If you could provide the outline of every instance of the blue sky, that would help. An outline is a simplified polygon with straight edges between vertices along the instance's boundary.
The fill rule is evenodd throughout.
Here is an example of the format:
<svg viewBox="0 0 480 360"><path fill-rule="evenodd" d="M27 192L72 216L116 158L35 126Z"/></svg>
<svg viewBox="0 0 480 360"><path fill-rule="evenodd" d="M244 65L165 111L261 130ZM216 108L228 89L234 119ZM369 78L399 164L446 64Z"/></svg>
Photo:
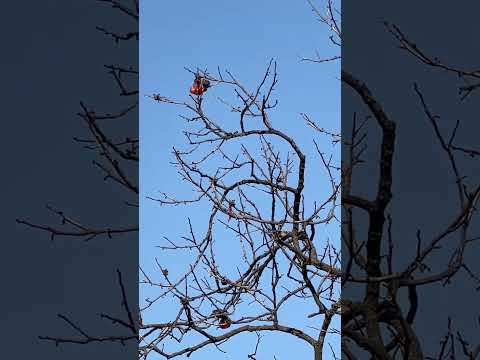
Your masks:
<svg viewBox="0 0 480 360"><path fill-rule="evenodd" d="M187 125L178 115L185 114L183 109L154 102L144 95L155 93L183 101L189 101L188 89L193 77L183 67L206 68L213 73L218 67L229 70L251 89L259 82L271 57L278 62L279 83L275 95L280 104L272 114L273 124L291 135L305 151L309 164L305 194L307 198L320 201L329 190L320 166L320 159L315 156L313 138L328 152L333 152L335 159L340 160L340 147L332 148L328 139L314 135L299 113L306 113L324 128L339 132L340 124L340 105L339 62L319 65L300 61L301 57L313 57L316 50L323 58L338 55L338 49L332 46L328 39L328 28L316 20L306 0L288 2L247 0L237 2L208 0L203 2L146 0L141 2L140 81L140 125L141 147L140 182L141 191L140 212L140 264L146 271L154 269L155 258L172 271L179 270L189 257L178 258L160 251L155 246L161 244L164 236L174 239L188 232L186 217L190 217L195 226L201 227L204 216L202 205L186 207L162 207L145 196L158 196L158 190L186 197L191 190L180 178L170 163L173 159L171 152L173 146L181 147L184 142L182 131ZM307 359L312 357L310 349L302 343L290 337L265 334L258 359L273 359L274 354L278 360L296 358ZM192 359L244 359L256 343L253 336L244 336L225 347L226 355L212 348L193 355ZM217 89L213 88L207 93L209 110L216 115L231 116L215 98ZM167 303L146 314L146 321L166 319L171 305ZM338 245L339 231L338 222L323 230L323 236ZM140 288L140 304L145 296L153 296L150 289ZM298 308L293 307L286 316L293 321ZM234 261L232 253L226 250L225 261ZM333 347L339 349L339 342L331 338ZM331 358L328 351L324 358Z"/></svg>

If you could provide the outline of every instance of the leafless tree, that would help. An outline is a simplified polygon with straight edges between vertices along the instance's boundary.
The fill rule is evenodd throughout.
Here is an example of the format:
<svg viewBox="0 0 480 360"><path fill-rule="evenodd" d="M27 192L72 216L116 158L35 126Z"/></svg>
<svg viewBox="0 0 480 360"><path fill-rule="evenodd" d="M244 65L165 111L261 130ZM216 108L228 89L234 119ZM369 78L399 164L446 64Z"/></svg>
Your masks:
<svg viewBox="0 0 480 360"><path fill-rule="evenodd" d="M192 199L178 199L167 194L156 200L165 205L186 205L206 200L210 205L211 211L206 232L199 234L191 225L189 236L181 243L169 241L162 248L171 251L191 250L197 254L181 276L174 276L158 262L163 279L157 280L146 274L143 283L159 289L158 297L148 302L146 309L168 298L176 299L178 310L167 323L142 323L141 354L146 359L153 351L167 358L190 355L207 346L219 347L239 334L251 332L262 333L267 331L288 333L312 347L315 359L322 359L325 349L325 338L334 316L341 314L342 355L349 359L368 357L375 359L478 358L480 347L471 345L460 332L455 333L450 322L437 354L429 358L413 326L419 307L418 287L438 283L447 283L460 271L466 271L476 284L479 279L465 262L466 251L477 238L470 232L480 194L478 179L467 181L459 165L459 156L478 157L479 151L462 145L456 133L462 122L457 121L449 134L443 133L425 95L417 83L413 88L425 118L432 127L432 132L451 167L458 196L458 210L449 223L430 236L417 232L418 245L415 256L401 269L394 262L394 247L399 246L392 228L393 219L388 211L391 203L396 133L396 123L368 85L368 79L360 79L343 69L340 80L357 95L369 112L363 121L352 108L352 132L341 139L344 147L341 166L342 210L342 267L339 262L339 251L316 235L318 228L336 220L339 189L337 178L339 167L328 160L319 147L317 154L324 165L332 194L321 202L303 196L305 178L308 174L307 158L293 138L275 127L274 114L276 103L272 99L277 78L275 63L271 63L257 88L249 90L230 72L214 74L195 71L216 86L228 86L233 88L239 104L226 104L238 116L236 128L231 128L209 116L204 109L204 96L192 97L191 102L173 100L158 94L151 96L156 101L183 107L191 114L183 118L196 128L185 132L189 150L174 149L175 163L182 179L190 183L199 195ZM478 87L478 71L457 68L425 53L395 25L385 22L385 31L389 32L400 48L426 65L457 76L464 82L459 88L461 99L471 96ZM381 136L379 150L378 181L373 199L355 195L353 184L371 133L363 131L367 122L379 128ZM282 323L281 308L297 297L306 308L313 303L317 310L308 316L319 318L319 326L313 336L301 321L296 326ZM219 227L235 235L243 252L242 262L230 267L223 265L217 244L226 234L216 235ZM338 12L330 0L324 12L309 2L318 19L332 30L330 42L340 47L342 37ZM338 298L336 291L340 278L342 291L356 285L364 295L360 299ZM305 114L305 119L314 134L331 137L332 144L340 141L340 136L319 127ZM450 254L450 260L440 269L430 269L429 264L439 249ZM319 64L338 60L341 56L323 57L302 59ZM404 288L408 294L407 309L399 296ZM286 143L294 157L290 157L276 141ZM260 145L256 151L253 142L241 143L252 136ZM248 355L254 358L259 344L257 340L254 353ZM310 200L316 204L305 212ZM215 333L215 325L226 331ZM239 141L239 148L227 145Z"/></svg>
<svg viewBox="0 0 480 360"><path fill-rule="evenodd" d="M210 210L204 232L199 231L188 219L188 235L181 241L165 240L161 247L165 252L188 253L191 261L181 274L158 263L160 278L143 270L142 284L159 291L141 310L146 314L153 307L175 304L177 310L168 314L169 320L161 323L152 321L147 314L140 323L140 359L158 355L165 358L191 356L210 346L222 351L223 344L247 333L256 333L256 340L248 357L255 360L264 333L283 333L302 341L311 348L316 360L326 357L326 351L335 352L328 345L328 336L341 336L343 356L349 359L361 358L366 352L372 359L478 358L480 346L473 345L449 322L438 353L428 358L413 325L419 308L418 287L451 281L458 272L465 270L476 284L479 278L465 262L465 254L477 238L471 232L480 193L480 185L465 178L459 159L467 155L476 161L480 150L463 146L457 134L462 122L457 121L447 135L438 124L438 118L420 84L415 84L413 91L452 172L458 196L458 209L450 222L433 234L417 233L418 244L416 254L407 265L400 269L394 262L396 239L389 210L391 204L396 132L396 123L368 83L345 70L341 72L341 81L357 94L369 112L362 120L352 108L352 132L343 136L320 126L305 113L305 125L311 129L315 153L307 154L290 135L275 125L277 102L274 97L278 76L275 61L271 62L255 88L249 90L231 71L219 71L215 74L197 69L188 71L209 81L211 85L230 89L236 97L236 103L222 102L237 118L234 124L213 118L206 109L209 92L191 97L188 101L174 100L160 94L150 96L162 105L178 106L186 111L185 149L173 148L174 162L181 179L190 184L197 194L194 198L182 199L166 193L152 200L170 206L205 204ZM122 185L128 191L138 195L138 185L129 180L118 161L138 162L138 138L115 142L98 126L103 121L120 117L135 108L136 102L117 115L99 115L83 104L81 116L93 136L92 139L77 139L90 149L99 150L107 165L98 163L108 178ZM459 68L441 61L425 52L396 25L385 22L385 27L403 52L427 66L459 77L463 82L459 88L461 99L471 96L479 89L480 71ZM372 199L354 194L354 185L370 133L363 132L367 123L379 128L381 136L376 191ZM134 227L92 229L54 209L69 230L61 229L20 220L23 224L48 231L52 236L73 236L88 239L139 230ZM330 41L335 46L341 46L342 33L339 13L332 1L328 0L325 12L308 0L317 19L331 29ZM305 196L305 184L308 176L322 179L331 192L324 199L316 199ZM77 339L47 338L57 342L124 341L118 337L94 338L65 316L65 321L80 333ZM341 225L342 246L341 265L340 250L320 235L323 227ZM335 164L333 156L322 149L317 137L327 137L333 146L343 144L342 164ZM122 75L138 74L135 70L109 66L123 96L137 95L122 85ZM302 305L306 317L295 323L283 319L284 310L289 304ZM237 264L226 263L222 258L222 243L228 238L239 255ZM450 252L450 259L442 269L430 269L429 262L440 249ZM124 301L128 320L110 319L131 330L133 339L137 335L132 312ZM348 299L339 292L353 286L361 287L364 295L361 299ZM323 57L319 55L304 60L318 64L339 60L340 56ZM113 1L106 1L138 21L138 3L135 12ZM118 41L139 37L136 33L117 34L101 29ZM325 170L323 178L310 170L312 161L319 161ZM406 310L399 295L404 288L408 294L408 306ZM341 329L332 328L333 319L341 315ZM307 328L307 319L316 319L318 326ZM366 222L368 226L364 231L358 224ZM339 220L341 187L342 216Z"/></svg>
<svg viewBox="0 0 480 360"><path fill-rule="evenodd" d="M169 320L161 323L145 314L141 327L140 352L142 359L156 353L165 358L187 357L209 346L222 350L223 344L244 333L257 333L257 339L248 358L255 359L264 332L289 334L311 348L316 360L323 359L324 348L328 348L327 334L338 334L338 329L332 328L332 319L339 315L340 251L322 235L324 226L339 226L340 165L322 147L316 137L326 137L322 144L340 145L340 135L322 128L306 114L302 114L305 126L311 129L314 153L307 153L294 139L276 124L278 101L274 99L278 76L276 63L272 60L255 88L249 89L231 71L218 69L216 74L198 70L189 70L194 76L208 80L211 86L229 89L235 96L235 102L219 101L226 107L225 116L219 120L208 114L208 92L190 97L189 101L174 100L160 94L154 94L150 97L161 104L178 106L186 111L187 115L182 115L188 126L185 132L185 149L173 148L174 164L182 181L191 185L196 194L193 198L181 198L165 193L153 200L168 206L187 206L202 202L209 210L205 231L198 230L188 219L188 235L177 241L166 238L160 249L180 258L192 259L181 273L162 264L161 255L154 273L143 272L142 284L158 289L157 296L145 300L144 312L153 307L166 308L164 304L176 303L176 311L168 311ZM304 197L307 177L315 177L317 186L331 189L324 199ZM321 17L322 21L332 26L336 38L332 37L334 45L340 34L336 11L330 2L327 7L331 18ZM285 320L284 313L291 304L303 307L308 312L296 322ZM229 251L237 254L234 263L226 263L225 241L231 243ZM310 166L315 161L323 165L324 174L313 171ZM315 318L315 326L308 330L305 320ZM233 123L228 113L233 113L236 119Z"/></svg>
<svg viewBox="0 0 480 360"><path fill-rule="evenodd" d="M395 262L394 249L402 247L401 241L392 230L393 219L390 213L392 198L392 184L395 180L393 174L397 123L376 97L375 90L368 87L368 80L356 78L354 74L342 69L341 80L360 98L368 112L365 120L360 121L354 112L352 130L348 138L342 138L345 148L342 158L342 251L342 294L346 293L347 288L356 286L363 290L358 299L350 299L342 295L342 351L347 359L363 358L365 353L376 359L455 359L459 358L477 359L480 348L470 345L460 332L455 333L449 319L447 332L438 352L428 357L421 337L415 332L414 323L421 300L417 293L417 288L437 283L448 284L459 271L466 271L474 281L473 290L478 284L478 278L465 262L465 255L476 239L471 230L472 225L478 217L476 210L480 193L479 178L466 178L466 169L461 168L463 157L470 156L475 159L479 151L460 145L462 140L457 131L462 124L459 120L452 126L450 134L444 132L445 127L439 126L438 117L429 104L429 95L423 94L420 84L414 84L413 90L423 111L422 115L431 126L433 135L445 155L445 159L452 171L451 183L458 193L458 208L448 224L442 225L432 234L424 234L417 230L417 247L415 255L404 266L404 260ZM392 35L400 50L417 59L427 66L443 70L447 74L454 74L464 82L459 89L462 100L476 91L479 74L478 70L466 70L444 63L425 52L402 32L399 26L385 22L385 30ZM378 181L373 198L358 196L354 192L355 177L362 162L368 139L372 137L372 131L367 132L362 129L367 122L373 123L381 131L378 168ZM450 258L441 268L431 266L440 250ZM400 294L404 288L408 294L407 306ZM366 224L364 231L358 224Z"/></svg>
<svg viewBox="0 0 480 360"><path fill-rule="evenodd" d="M133 128L125 123L138 120L133 115L138 109L138 70L128 64L108 64L104 66L119 91L118 108L109 114L105 109L97 110L95 106L80 102L80 111L77 115L86 125L87 135L83 137L75 137L73 140L94 156L93 165L104 174L104 180L125 189L124 208L128 211L136 211L138 207L138 183L139 143L138 134L128 133ZM117 342L123 344L129 341L138 341L138 311L130 305L127 293L127 286L121 271L117 269L117 278L112 280L118 282L118 296L121 301L124 318L119 318L107 313L100 313L100 318L109 322L126 335L120 335L118 330L113 331L114 335L97 336L81 326L78 319L61 314L57 315L68 327L74 330L77 336L73 337L61 337L52 335L40 336L40 339L53 342L58 345L66 343L85 344L100 342ZM116 236L138 236L138 223L108 225L98 219L89 219L89 222L96 224L106 224L101 226L90 225L83 219L77 219L51 205L46 205L47 209L60 219L60 226L47 225L24 219L16 219L20 224L49 233L53 242L57 238L69 238L82 240L86 242L102 238L112 238ZM129 42L138 42L139 38L138 28L139 12L139 1L96 0L100 3L111 6L112 10L123 16L129 24L124 28L129 28L134 23L133 31L125 32L121 29L112 29L98 25L97 30L104 36L111 38L117 45Z"/></svg>

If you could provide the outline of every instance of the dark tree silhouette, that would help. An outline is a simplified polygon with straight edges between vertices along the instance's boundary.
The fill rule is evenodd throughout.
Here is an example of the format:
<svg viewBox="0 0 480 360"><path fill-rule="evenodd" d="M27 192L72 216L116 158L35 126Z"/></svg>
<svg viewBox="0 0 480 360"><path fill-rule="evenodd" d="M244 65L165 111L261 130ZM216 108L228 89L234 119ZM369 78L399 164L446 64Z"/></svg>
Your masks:
<svg viewBox="0 0 480 360"><path fill-rule="evenodd" d="M343 126L342 176L342 354L349 359L371 358L376 359L438 359L477 358L480 348L470 345L460 332L455 333L449 319L447 334L440 344L440 349L425 348L424 338L415 331L415 323L420 307L429 308L419 295L419 289L435 284L446 285L461 271L465 271L473 281L472 291L478 284L478 277L466 262L466 255L477 238L472 233L472 226L478 218L477 208L480 191L479 177L470 175L464 161L466 155L476 159L479 151L462 146L462 138L458 130L463 125L469 129L468 123L457 120L447 133L445 125L439 126L439 118L429 104L429 95L423 93L421 84L414 84L412 91L418 102L410 105L421 109L420 115L431 125L432 135L444 156L438 162L446 160L451 171L450 184L456 191L458 198L457 207L448 223L437 225L437 229L431 235L412 228L417 237L416 251L411 259L396 255L413 243L399 237L392 229L395 219L391 206L402 199L394 195L392 184L401 178L395 175L395 155L397 151L397 122L379 100L379 94L369 87L367 79L360 79L343 67L341 79L347 89L354 92L364 106L360 109L352 109L352 123ZM475 92L477 79L480 74L477 70L466 70L444 63L425 52L402 32L401 27L384 21L385 31L402 51L429 67L442 70L439 76L457 75L462 83L459 88L461 101ZM356 195L355 185L366 180L359 169L364 165L364 154L368 143L374 139L380 133L379 147L374 150L378 157L378 162L375 166L378 180L371 186L374 190L374 196ZM438 252L448 260L439 265ZM357 112L366 112L365 118L360 120ZM430 186L419 181L417 186ZM348 294L355 294L355 298L349 298ZM446 314L453 309L445 309ZM453 209L444 209L450 213Z"/></svg>
<svg viewBox="0 0 480 360"><path fill-rule="evenodd" d="M132 121L137 121L135 114L138 110L138 70L129 64L108 64L103 67L113 79L112 89L119 92L119 100L116 108L110 113L84 102L80 102L80 111L77 115L86 125L87 135L82 137L74 137L74 141L83 147L89 154L93 154L93 164L103 175L107 186L119 186L125 190L125 210L127 214L138 210L138 185L139 141L137 133L130 133L136 126L132 126ZM63 337L51 334L39 338L57 345L66 343L83 344L102 342L116 342L124 344L128 341L138 341L138 310L130 304L134 299L129 299L127 291L132 285L126 284L121 271L117 269L114 281L118 282L118 295L122 305L123 317L119 318L111 314L101 313L100 318L114 324L113 333L102 336L92 335L97 332L82 328L80 319L75 318L75 309L72 309L72 315L57 314L59 318L65 322L67 330L74 330L76 337ZM87 243L100 238L107 239L119 236L131 236L138 241L138 223L124 224L107 224L103 219L76 219L60 209L47 204L47 209L60 219L60 226L47 225L24 219L17 219L17 222L31 228L47 232L51 237L52 241L58 238L69 238L81 240ZM139 37L138 29L139 13L139 1L96 0L109 7L125 19L125 28L132 28L134 31L124 32L120 29L98 26L99 35L110 37L117 46L133 42L138 43ZM76 189L83 192L89 189ZM89 225L89 223L105 225Z"/></svg>

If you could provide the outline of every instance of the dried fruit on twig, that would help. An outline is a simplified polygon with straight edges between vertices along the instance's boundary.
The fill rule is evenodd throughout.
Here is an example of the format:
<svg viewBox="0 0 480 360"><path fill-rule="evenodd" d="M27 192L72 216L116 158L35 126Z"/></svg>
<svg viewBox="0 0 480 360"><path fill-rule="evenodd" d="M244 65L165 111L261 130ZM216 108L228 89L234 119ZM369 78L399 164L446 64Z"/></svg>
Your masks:
<svg viewBox="0 0 480 360"><path fill-rule="evenodd" d="M220 317L220 321L218 327L222 329L226 329L230 327L231 326L231 322L229 318L225 315L223 315Z"/></svg>
<svg viewBox="0 0 480 360"><path fill-rule="evenodd" d="M225 329L230 327L232 322L223 310L217 309L212 312L212 316L213 315L218 319L219 323L218 322L218 327L222 329Z"/></svg>
<svg viewBox="0 0 480 360"><path fill-rule="evenodd" d="M190 93L198 96L203 94L210 87L210 83L209 80L202 76L198 75L197 74L192 85L190 89Z"/></svg>

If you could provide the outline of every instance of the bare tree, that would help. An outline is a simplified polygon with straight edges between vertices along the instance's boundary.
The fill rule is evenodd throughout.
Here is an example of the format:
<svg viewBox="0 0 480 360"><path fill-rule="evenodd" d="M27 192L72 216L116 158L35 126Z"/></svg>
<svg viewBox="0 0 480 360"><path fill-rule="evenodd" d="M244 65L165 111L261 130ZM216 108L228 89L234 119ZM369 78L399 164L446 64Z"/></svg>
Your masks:
<svg viewBox="0 0 480 360"><path fill-rule="evenodd" d="M80 101L80 111L77 115L86 125L87 135L73 139L94 157L93 164L104 176L104 181L109 182L114 186L120 186L124 191L124 206L126 213L135 212L138 207L138 183L139 143L138 134L131 133L132 121L138 120L133 115L138 109L138 70L129 64L105 64L104 68L112 78L114 86L119 93L118 107L111 112ZM127 288L131 288L131 284L127 285L121 271L117 268L114 281L118 283L118 296L122 307L123 317L119 318L109 313L101 313L100 318L114 325L113 333L102 336L92 335L90 329L84 329L78 319L68 317L62 313L57 315L69 328L73 329L77 336L71 337L63 337L55 335L39 336L43 340L52 342L57 345L66 343L81 344L116 342L123 344L129 341L138 341L138 310L128 303L134 299L129 299ZM138 223L124 224L106 224L106 219L78 219L51 205L46 205L47 209L60 219L60 225L47 225L24 219L17 219L17 222L31 228L47 232L53 241L58 238L66 238L77 239L89 242L95 239L110 239L117 236L138 236ZM108 5L116 12L126 19L127 28L134 24L133 31L123 32L123 29L112 29L98 25L97 30L104 36L113 39L114 43L126 45L139 40L138 26L139 14L139 4L137 0L130 1L98 0L102 4Z"/></svg>
<svg viewBox="0 0 480 360"><path fill-rule="evenodd" d="M390 214L397 124L365 80L342 69L341 81L357 95L369 112L362 120L353 110L351 133L344 136L320 127L309 115L304 114L305 125L311 129L315 152L311 154L299 146L295 139L276 125L275 87L278 81L276 63L272 60L255 88L249 89L230 71L219 71L215 74L197 69L188 71L215 86L230 88L236 98L236 103L222 102L236 117L235 124L214 118L205 110L208 100L204 90L186 101L174 100L159 94L150 95L152 99L162 104L177 106L186 111L185 149L173 148L174 163L181 178L195 190L196 197L184 199L165 193L159 198L150 198L163 205L184 206L201 203L209 208L204 232L200 231L188 220L188 235L181 241L165 240L161 247L165 252L188 253L191 260L181 273L157 263L161 279L143 271L142 284L158 290L157 297L147 300L140 325L139 357L145 359L156 354L166 358L190 356L210 346L222 351L222 344L247 333L256 333L256 340L248 357L255 360L264 333L281 333L292 336L311 348L316 360L324 358L329 349L337 359L334 349L328 347L328 336L341 336L343 357L355 360L367 354L373 359L478 358L480 346L472 344L449 323L437 354L429 358L413 327L420 301L417 289L428 284L447 283L460 271L466 271L477 286L479 278L465 262L465 254L477 238L471 232L480 193L478 178L468 182L461 168L459 158L467 156L477 161L480 151L462 144L457 134L462 122L457 121L449 134L444 133L421 85L415 84L413 91L436 140L451 168L458 197L458 209L450 222L433 234L417 233L418 243L415 256L400 269L394 262L394 249L398 242L392 230L393 219ZM94 138L80 140L90 149L98 150L109 166L97 164L108 176L134 194L138 194L138 186L128 179L114 156L127 161L138 162L137 139L113 142L99 127L100 120L114 119L115 115L99 116L83 105L81 114ZM463 100L479 89L480 71L459 68L441 61L424 51L403 33L400 27L386 22L385 28L404 52L427 66L459 77L463 81L458 91ZM380 129L378 181L373 199L356 195L354 185L370 133L365 133L366 123ZM54 236L72 236L86 238L138 230L130 227L91 229L55 210L70 231L19 220L24 224L50 232ZM319 21L330 27L332 46L340 46L342 37L339 12L330 0L323 11L307 0ZM320 162L325 170L322 185L330 187L329 195L322 199L311 198L304 192L307 176L319 177L309 165L314 161ZM342 260L340 265L340 250L321 236L323 227L339 225L340 186L342 206L341 228ZM58 342L125 341L118 337L94 338L64 316L65 321L82 335L76 339L46 338ZM153 307L162 307L163 303L175 304L176 311L168 314L169 320L161 323L152 321L146 312ZM336 164L333 156L320 147L319 136L328 138L334 150L337 143L343 144L342 164ZM111 71L124 96L137 95L122 85L121 77L125 74L139 74L134 70L111 66ZM305 317L296 323L284 321L283 312L291 303L305 310ZM227 237L240 256L233 265L222 260L222 243ZM440 269L430 269L429 263L439 249L450 253L448 262ZM111 319L132 331L128 339L137 337L131 308L124 301L129 320ZM362 290L363 298L356 299L340 296L340 291L356 286ZM319 64L339 60L340 56L323 57L318 55L304 60ZM138 21L138 6L134 12L113 1L106 1ZM135 38L138 33L118 34L100 29L118 41ZM404 288L408 294L407 311L399 294ZM318 326L311 328L306 327L306 319L316 319ZM342 319L341 330L331 325L340 314ZM122 116L135 107L136 103L117 115Z"/></svg>
<svg viewBox="0 0 480 360"><path fill-rule="evenodd" d="M164 308L162 304L176 303L177 311L168 313L170 320L160 323L147 314L142 317L140 353L143 359L157 353L165 358L189 356L211 345L223 352L222 345L232 339L246 333L257 333L257 340L248 358L255 359L264 332L288 334L310 347L316 360L324 358L324 349L328 347L327 334L338 336L338 329L332 328L332 319L339 315L340 251L322 235L324 227L339 226L340 166L323 148L323 144L332 151L340 141L340 135L320 127L306 114L302 115L306 127L310 128L313 140L311 153L299 146L295 139L275 125L277 101L274 97L278 76L276 63L272 60L255 88L249 90L232 72L220 70L215 74L199 70L188 70L198 79L206 79L211 86L231 89L236 99L235 104L219 99L226 108L225 117L219 120L208 114L205 104L211 102L207 92L198 91L196 83L189 101L174 100L157 93L150 96L159 103L178 106L186 111L187 115L182 115L188 126L185 132L185 147L173 149L174 163L181 179L191 185L197 195L192 198L180 198L163 192L160 197L151 199L167 206L187 206L202 202L209 210L204 231L198 229L188 219L188 234L179 241L166 238L160 248L180 258L192 259L180 274L177 269L169 269L157 260L158 270L151 274L144 271L141 283L158 290L156 297L147 299L141 310L145 312L153 307ZM329 195L322 199L305 196L305 184L308 177L316 178L316 185L329 188ZM285 319L283 310L292 304L303 307L307 312L296 323ZM332 17L320 19L331 25L337 39L341 33L332 3L328 3L328 10ZM234 263L224 262L226 238L231 251L236 254ZM315 161L323 165L324 174L317 174L310 165ZM309 318L315 319L315 326L310 329L304 323ZM236 120L232 126L232 118L227 119L229 113L235 114ZM317 137L327 137L321 147Z"/></svg>
<svg viewBox="0 0 480 360"><path fill-rule="evenodd" d="M159 324L146 323L142 324L141 353L145 359L152 351L169 358L192 354L206 346L219 346L244 332L285 332L300 339L313 348L315 359L322 359L325 348L325 336L330 330L332 318L341 313L342 355L349 359L371 358L375 359L478 358L480 347L471 345L460 332L455 333L449 320L445 337L434 357L427 356L422 342L413 326L419 307L418 287L449 282L460 271L465 271L477 286L479 278L465 262L465 254L477 238L470 233L480 193L478 179L469 180L461 170L459 158L467 156L477 159L479 151L462 145L457 133L462 122L456 121L450 133L445 134L419 85L415 83L413 90L451 169L458 195L458 210L449 223L430 236L417 232L417 250L414 257L400 268L394 261L394 248L400 246L392 228L393 219L390 214L397 125L365 81L342 69L341 81L357 95L369 113L361 120L353 108L351 134L344 133L341 170L342 204L342 267L339 262L339 251L316 236L316 229L336 219L339 186L337 179L339 167L331 163L318 146L318 155L324 165L332 191L330 196L322 201L303 196L305 178L308 174L307 157L291 137L274 126L275 101L271 100L277 77L274 62L268 68L257 88L249 90L230 72L214 74L196 71L216 86L232 86L239 104L229 105L230 110L238 115L237 126L232 129L212 118L204 110L202 96L192 97L192 102L177 101L157 94L152 96L154 100L183 107L191 114L184 119L198 128L184 132L190 149L173 151L180 176L192 185L199 195L192 199L178 199L167 194L156 200L165 205L186 205L204 200L210 204L211 210L206 233L200 234L190 225L190 234L183 243L169 241L162 248L172 251L193 250L196 255L183 274L174 278L167 269L158 264L164 279L156 281L146 274L143 283L159 288L159 295L147 304L146 309L170 297L177 299L178 309L170 321ZM457 68L425 53L395 25L385 22L385 30L391 34L401 49L428 66L458 76L464 83L458 88L462 100L478 89L478 71ZM375 126L380 130L378 177L373 198L356 195L354 185L366 146ZM282 307L297 297L306 308L312 302L317 309L309 317L318 317L320 325L314 335L302 324L284 326L280 312ZM235 234L244 252L243 262L235 265L235 271L219 265L221 255L216 245L219 240L214 230L219 226ZM340 47L342 37L338 12L329 0L324 13L309 1L318 19L332 30L330 42ZM359 298L336 297L339 278L343 290L356 286L363 295ZM429 265L440 248L450 258L442 269L431 269ZM318 127L306 114L305 119L315 133L330 137L333 144L340 141L340 136ZM320 64L338 60L341 56L323 57L317 53L316 57L303 60ZM241 142L251 136L259 142L258 150ZM286 143L294 157L290 157L275 140ZM407 307L400 295L403 288L407 293ZM212 329L216 325L227 331L216 334ZM240 140L239 149L226 145ZM308 212L308 201L316 203Z"/></svg>
<svg viewBox="0 0 480 360"><path fill-rule="evenodd" d="M403 247L401 241L392 230L392 224L395 220L390 213L393 192L392 190L397 123L378 100L374 92L365 81L342 69L341 79L361 100L368 111L365 120L359 121L357 114L353 114L350 138L343 138L344 150L342 158L343 177L342 188L342 294L346 293L347 287L358 287L361 294L358 298L352 299L342 295L342 351L347 359L363 358L368 354L375 359L455 359L459 358L477 359L480 348L470 345L460 332L455 333L449 319L447 334L441 342L439 351L428 358L421 336L414 331L414 323L421 300L417 293L417 288L434 284L447 284L461 270L466 271L474 281L474 286L478 286L478 278L465 262L465 255L476 239L470 230L477 214L476 208L480 194L479 178L468 178L461 165L464 156L478 157L478 151L462 146L458 131L462 123L458 119L448 134L439 126L438 117L429 105L428 95L423 95L420 84L414 84L413 90L423 111L422 115L431 126L433 134L451 169L452 186L456 189L458 197L458 208L449 222L432 234L424 234L417 230L417 246L415 255L404 265L405 260L395 262L394 249ZM458 88L462 100L477 88L478 71L460 69L444 63L425 52L404 34L398 26L385 22L385 30L391 34L401 50L428 66L456 75L465 83ZM373 131L364 130L366 124L372 124L380 130L381 136L378 166L378 181L373 199L355 195L354 189L355 177L363 161L363 154ZM450 259L439 268L430 265L439 261L434 258L440 249ZM406 289L408 300L401 300L402 289Z"/></svg>

